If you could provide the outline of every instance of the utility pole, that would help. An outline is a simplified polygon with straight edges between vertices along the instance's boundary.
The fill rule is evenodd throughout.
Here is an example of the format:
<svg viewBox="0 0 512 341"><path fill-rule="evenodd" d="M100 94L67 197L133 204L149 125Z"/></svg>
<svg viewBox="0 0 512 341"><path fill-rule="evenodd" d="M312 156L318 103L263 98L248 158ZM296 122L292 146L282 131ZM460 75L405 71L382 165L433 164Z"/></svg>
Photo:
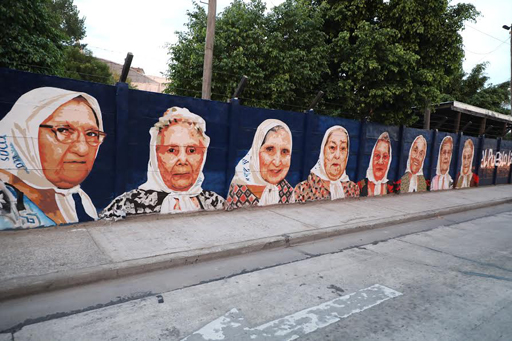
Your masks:
<svg viewBox="0 0 512 341"><path fill-rule="evenodd" d="M213 52L215 32L216 6L216 0L209 0L208 7L207 27L205 47L204 61L203 72L202 95L202 99L211 100L211 86L212 74Z"/></svg>
<svg viewBox="0 0 512 341"><path fill-rule="evenodd" d="M511 109L511 116L512 114L512 23L510 26L504 25L502 27L507 30L509 31L510 37L510 51L511 55L510 58L511 68L510 73L511 71L510 77L511 75L510 83L510 87L511 103L510 101Z"/></svg>

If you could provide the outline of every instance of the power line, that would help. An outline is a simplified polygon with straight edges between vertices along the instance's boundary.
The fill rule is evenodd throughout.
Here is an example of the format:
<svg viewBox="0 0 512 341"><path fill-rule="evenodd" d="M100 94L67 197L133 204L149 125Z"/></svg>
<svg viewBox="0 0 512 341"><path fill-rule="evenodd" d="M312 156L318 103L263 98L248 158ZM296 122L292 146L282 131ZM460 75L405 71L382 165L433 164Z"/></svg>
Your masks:
<svg viewBox="0 0 512 341"><path fill-rule="evenodd" d="M480 55L487 55L493 53L499 49L502 45L508 42L509 39L510 41L510 36L508 39L498 45L496 48L489 52L484 53L474 52L467 49L465 49L465 51L469 52L473 54Z"/></svg>
<svg viewBox="0 0 512 341"><path fill-rule="evenodd" d="M477 28L467 24L465 24L469 27L487 36L499 41L503 43L507 41L508 40L503 41L500 39L489 34L478 29Z"/></svg>

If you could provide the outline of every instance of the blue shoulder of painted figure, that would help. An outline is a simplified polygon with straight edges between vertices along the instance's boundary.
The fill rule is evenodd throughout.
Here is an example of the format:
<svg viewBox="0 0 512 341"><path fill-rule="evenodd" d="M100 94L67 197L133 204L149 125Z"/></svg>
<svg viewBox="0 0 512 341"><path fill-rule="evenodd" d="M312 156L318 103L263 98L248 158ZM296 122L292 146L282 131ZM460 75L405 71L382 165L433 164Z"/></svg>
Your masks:
<svg viewBox="0 0 512 341"><path fill-rule="evenodd" d="M0 230L22 228L31 228L45 226L52 226L56 225L54 221L45 215L41 209L24 194L13 186L0 180Z"/></svg>

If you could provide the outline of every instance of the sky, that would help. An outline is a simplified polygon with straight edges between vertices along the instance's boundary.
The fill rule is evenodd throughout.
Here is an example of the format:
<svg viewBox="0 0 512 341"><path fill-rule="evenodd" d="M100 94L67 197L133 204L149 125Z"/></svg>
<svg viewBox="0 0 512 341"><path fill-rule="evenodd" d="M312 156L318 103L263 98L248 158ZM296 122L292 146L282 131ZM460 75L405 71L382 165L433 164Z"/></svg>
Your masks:
<svg viewBox="0 0 512 341"><path fill-rule="evenodd" d="M193 9L192 0L146 0L138 2L131 2L124 0L75 0L74 2L80 12L80 16L85 16L87 36L83 41L95 56L123 64L127 53L131 51L134 55L132 66L144 68L146 74L158 76L167 70L168 57L166 45L177 42L176 31L184 31L187 20L186 12ZM468 22L465 29L462 33L465 50L464 71L469 72L479 62L489 62L486 72L490 83L497 84L510 80L510 34L501 26L512 25L512 0L477 0L455 1L453 3L461 2L472 3L481 14L476 23ZM217 13L223 10L233 0L217 0ZM270 8L283 2L283 0L266 0L267 6ZM199 3L206 8L207 4Z"/></svg>

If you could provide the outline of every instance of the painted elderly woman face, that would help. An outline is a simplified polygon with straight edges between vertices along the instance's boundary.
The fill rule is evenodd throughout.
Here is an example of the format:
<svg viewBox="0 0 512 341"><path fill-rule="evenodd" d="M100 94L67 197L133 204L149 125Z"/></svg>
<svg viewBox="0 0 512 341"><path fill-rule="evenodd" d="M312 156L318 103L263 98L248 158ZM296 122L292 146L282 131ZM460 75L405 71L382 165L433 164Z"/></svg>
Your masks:
<svg viewBox="0 0 512 341"><path fill-rule="evenodd" d="M324 166L326 173L328 177L331 181L337 181L342 175L346 168L348 157L348 138L345 132L341 129L337 129L332 131L324 147Z"/></svg>
<svg viewBox="0 0 512 341"><path fill-rule="evenodd" d="M156 147L159 171L164 182L169 189L176 191L187 191L194 185L201 171L206 149L201 134L195 129L193 125L185 122L176 123L164 128L160 132L160 144Z"/></svg>
<svg viewBox="0 0 512 341"><path fill-rule="evenodd" d="M473 147L469 144L465 144L463 151L462 158L463 170L463 174L465 175L469 174L469 173L471 169L471 163L473 155Z"/></svg>
<svg viewBox="0 0 512 341"><path fill-rule="evenodd" d="M39 126L39 152L44 175L52 183L59 188L67 189L79 185L88 175L92 169L98 149L105 135L99 129L94 112L84 99L76 98L62 105Z"/></svg>
<svg viewBox="0 0 512 341"><path fill-rule="evenodd" d="M383 179L388 169L390 160L390 144L386 141L382 140L378 140L377 144L375 148L372 161L372 165L374 177L377 182Z"/></svg>
<svg viewBox="0 0 512 341"><path fill-rule="evenodd" d="M443 175L447 173L449 169L452 154L453 146L452 142L448 140L447 140L442 144L441 148L440 159L440 171Z"/></svg>
<svg viewBox="0 0 512 341"><path fill-rule="evenodd" d="M420 170L421 168L426 155L426 145L425 140L421 139L418 139L413 145L411 150L410 159L410 167L411 171L413 174L417 174Z"/></svg>
<svg viewBox="0 0 512 341"><path fill-rule="evenodd" d="M283 180L286 176L290 167L291 161L291 154L292 140L290 134L284 129L279 129L275 131L270 130L267 134L263 143L259 151L259 162L261 177L268 183L276 185Z"/></svg>

